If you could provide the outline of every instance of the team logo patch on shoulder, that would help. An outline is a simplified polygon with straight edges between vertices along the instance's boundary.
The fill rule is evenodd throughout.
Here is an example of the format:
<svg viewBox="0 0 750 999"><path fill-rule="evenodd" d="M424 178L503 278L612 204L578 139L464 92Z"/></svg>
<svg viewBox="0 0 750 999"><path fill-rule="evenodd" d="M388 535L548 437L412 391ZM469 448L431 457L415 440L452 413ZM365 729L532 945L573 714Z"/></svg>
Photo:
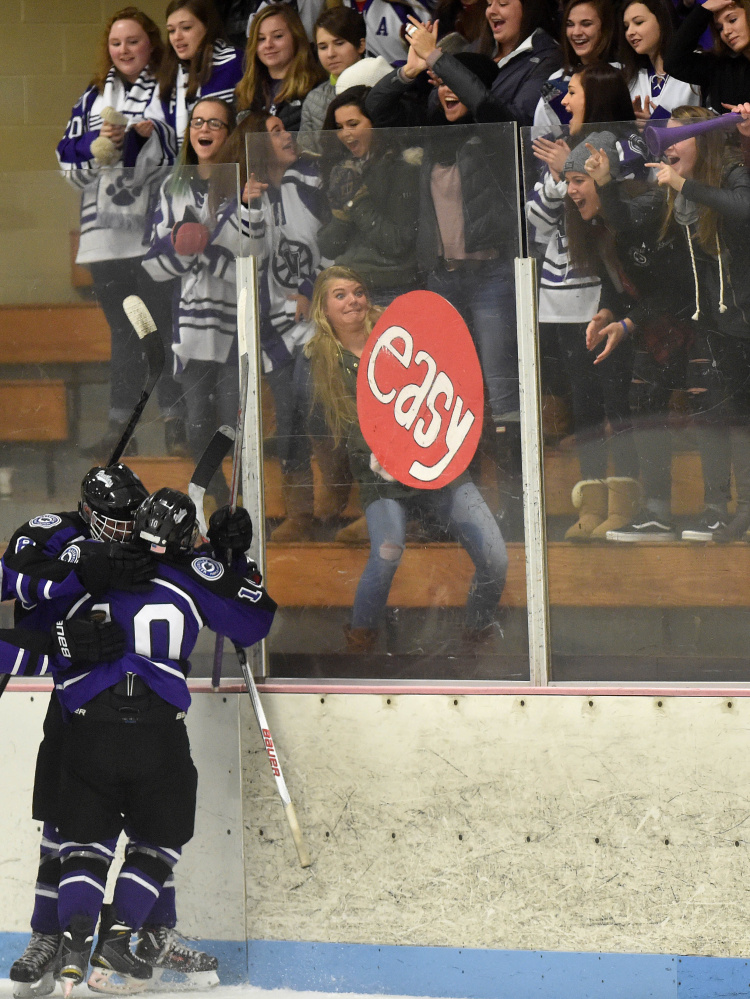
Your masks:
<svg viewBox="0 0 750 999"><path fill-rule="evenodd" d="M222 564L208 557L202 556L193 560L192 567L197 574L209 580L216 580L222 577L224 573L224 568Z"/></svg>
<svg viewBox="0 0 750 999"><path fill-rule="evenodd" d="M15 553L19 552L24 548L30 546L34 546L34 541L26 536L22 536L17 539L15 549Z"/></svg>
<svg viewBox="0 0 750 999"><path fill-rule="evenodd" d="M59 526L62 522L61 518L54 514L43 514L29 521L30 527L51 528Z"/></svg>
<svg viewBox="0 0 750 999"><path fill-rule="evenodd" d="M66 548L60 556L60 560L64 562L77 563L80 561L81 551L77 545L73 544Z"/></svg>

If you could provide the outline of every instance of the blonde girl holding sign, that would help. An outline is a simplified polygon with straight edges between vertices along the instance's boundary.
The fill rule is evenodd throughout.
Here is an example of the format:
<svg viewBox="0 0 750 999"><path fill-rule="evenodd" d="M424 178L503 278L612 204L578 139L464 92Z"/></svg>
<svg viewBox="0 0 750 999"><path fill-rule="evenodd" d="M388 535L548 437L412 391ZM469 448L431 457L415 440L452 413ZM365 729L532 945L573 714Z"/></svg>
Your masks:
<svg viewBox="0 0 750 999"><path fill-rule="evenodd" d="M334 266L321 272L314 287L311 311L314 333L304 352L309 361L309 383L312 410L322 413L331 435L338 441L345 441L352 472L360 487L360 498L365 510L370 540L370 555L357 587L350 626L345 629L347 649L355 653L374 649L393 579L404 553L407 521L412 513L429 511L452 537L463 545L476 567L467 600L463 637L470 647L493 637L499 600L504 589L508 562L506 549L499 527L473 482L464 474L444 488L422 491L395 481L375 459L360 429L356 403L356 386L359 361L380 312L371 303L366 289L358 274L347 267Z"/></svg>

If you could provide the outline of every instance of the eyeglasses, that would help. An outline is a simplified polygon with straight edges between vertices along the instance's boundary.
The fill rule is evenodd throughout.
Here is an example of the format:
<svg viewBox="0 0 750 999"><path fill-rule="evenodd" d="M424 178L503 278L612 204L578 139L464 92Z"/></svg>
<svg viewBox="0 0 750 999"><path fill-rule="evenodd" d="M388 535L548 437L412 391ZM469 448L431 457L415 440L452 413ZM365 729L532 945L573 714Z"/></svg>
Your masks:
<svg viewBox="0 0 750 999"><path fill-rule="evenodd" d="M218 131L223 128L229 128L227 123L216 118L205 119L201 117L196 117L191 119L190 124L190 128L199 129L206 123L211 131Z"/></svg>

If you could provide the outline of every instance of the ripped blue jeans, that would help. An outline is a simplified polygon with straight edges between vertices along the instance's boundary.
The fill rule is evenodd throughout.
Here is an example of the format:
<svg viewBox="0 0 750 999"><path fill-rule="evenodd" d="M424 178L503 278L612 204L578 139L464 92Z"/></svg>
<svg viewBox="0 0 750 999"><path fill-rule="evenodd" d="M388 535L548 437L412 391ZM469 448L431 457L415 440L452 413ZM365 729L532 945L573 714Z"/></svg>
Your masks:
<svg viewBox="0 0 750 999"><path fill-rule="evenodd" d="M367 506L366 514L370 543L370 554L356 591L352 615L352 627L377 629L384 613L392 581L400 563L405 548L406 526L410 511L429 509L448 532L464 546L476 568L467 597L465 625L470 630L480 630L494 620L507 575L508 559L506 548L499 527L481 495L472 481L453 487L422 491L407 499L378 499Z"/></svg>

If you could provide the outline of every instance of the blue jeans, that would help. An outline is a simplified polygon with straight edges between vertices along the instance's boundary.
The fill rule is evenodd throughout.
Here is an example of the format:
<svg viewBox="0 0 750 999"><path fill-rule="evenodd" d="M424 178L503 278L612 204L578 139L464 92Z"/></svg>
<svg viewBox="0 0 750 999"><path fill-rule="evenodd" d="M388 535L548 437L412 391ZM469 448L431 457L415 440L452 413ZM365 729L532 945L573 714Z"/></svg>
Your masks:
<svg viewBox="0 0 750 999"><path fill-rule="evenodd" d="M465 624L468 629L478 630L492 623L504 588L508 564L507 552L500 530L474 483L466 482L456 487L449 486L439 490L424 490L407 500L379 499L367 506L366 515L370 540L370 555L357 587L352 614L352 627L377 629L385 609L392 581L404 551L407 519L410 508L430 509L450 534L464 546L476 568L467 599Z"/></svg>
<svg viewBox="0 0 750 999"><path fill-rule="evenodd" d="M504 423L510 418L519 419L518 364L514 279L510 261L490 260L474 263L449 271L443 266L429 274L427 284L428 289L442 296L454 306L467 324L478 352L492 415L496 423Z"/></svg>

